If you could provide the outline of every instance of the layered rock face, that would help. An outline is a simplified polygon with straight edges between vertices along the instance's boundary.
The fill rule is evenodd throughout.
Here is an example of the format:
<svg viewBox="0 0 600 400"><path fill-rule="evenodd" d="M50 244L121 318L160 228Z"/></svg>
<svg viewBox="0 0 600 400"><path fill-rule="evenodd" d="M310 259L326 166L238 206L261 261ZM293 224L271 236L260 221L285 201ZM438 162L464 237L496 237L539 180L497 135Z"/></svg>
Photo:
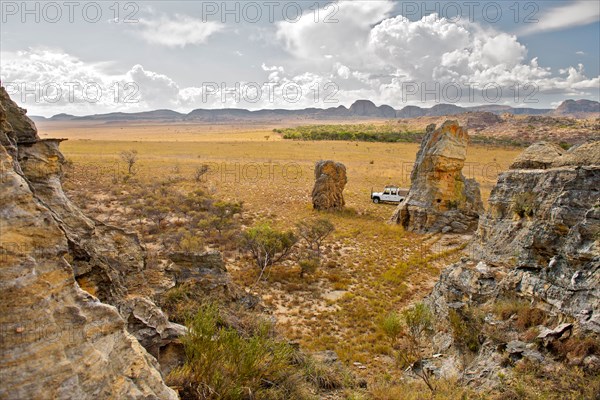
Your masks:
<svg viewBox="0 0 600 400"><path fill-rule="evenodd" d="M343 191L347 182L346 167L341 163L329 160L317 162L315 166L315 182L312 193L313 208L317 210L339 210L343 208L345 204L343 195Z"/></svg>
<svg viewBox="0 0 600 400"><path fill-rule="evenodd" d="M542 299L561 312L577 319L584 328L600 333L600 142L585 143L564 153L558 146L545 143L532 146L519 157L507 172L501 174L489 200L489 210L480 222L474 249L478 258L487 263L511 269L506 283L523 293ZM549 162L548 154L552 155L553 161Z"/></svg>
<svg viewBox="0 0 600 400"><path fill-rule="evenodd" d="M437 131L434 124L429 126L421 144L411 175L411 187L408 195L404 202L400 204L393 216L392 221L402 224L406 230L418 232L452 232L461 233L476 230L479 215L483 212L483 206L480 195L479 184L473 179L466 179L461 172L467 155L468 135L466 130L462 129L456 121L446 121Z"/></svg>
<svg viewBox="0 0 600 400"><path fill-rule="evenodd" d="M442 274L431 295L426 299L442 324L448 324L451 309L459 313L490 307L503 299L513 300L516 296L526 303L545 312L559 322L570 321L580 333L600 334L600 141L583 144L566 151L553 144L537 143L529 148L517 158L509 170L501 174L489 200L489 209L480 221L473 245L469 247L469 258L447 268ZM471 363L464 366L459 355L449 357L445 370L455 372L467 368L466 380L497 379L497 374L502 368L503 353L493 339L480 336L481 347ZM527 344L517 340L515 335L505 330L506 351L514 358L526 357L536 362L551 362L537 348L534 343ZM435 350L447 354L461 354L452 336L452 330L439 329L434 338ZM539 327L539 340L545 342L566 334L570 326L560 323L556 326ZM504 323L486 317L485 323L497 330ZM579 362L585 367L587 358Z"/></svg>
<svg viewBox="0 0 600 400"><path fill-rule="evenodd" d="M135 236L116 228L100 224L87 218L64 195L60 181L62 156L58 149L59 140L40 140L33 124L25 115L25 111L10 100L4 89L0 87L0 157L2 176L0 223L0 247L2 255L0 273L0 323L1 329L0 398L14 399L29 398L70 398L177 399L176 393L165 385L155 360L127 329L123 316L131 322L131 315L141 321L131 332L136 335L144 333L148 348L164 345L183 332L180 326L170 323L151 300L128 295L129 280L140 279L144 265L144 253ZM81 289L75 278L87 275L88 292Z"/></svg>

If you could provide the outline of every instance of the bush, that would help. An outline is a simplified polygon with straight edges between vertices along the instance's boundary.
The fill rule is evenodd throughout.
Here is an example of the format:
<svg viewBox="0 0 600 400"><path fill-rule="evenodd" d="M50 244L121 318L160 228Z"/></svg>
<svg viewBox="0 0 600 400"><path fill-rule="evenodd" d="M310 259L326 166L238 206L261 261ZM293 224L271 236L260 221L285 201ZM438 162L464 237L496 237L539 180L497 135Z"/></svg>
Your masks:
<svg viewBox="0 0 600 400"><path fill-rule="evenodd" d="M520 193L513 197L512 210L521 218L528 216L530 217L533 216L537 208L536 203L536 197L534 193L530 192L526 192L524 193Z"/></svg>
<svg viewBox="0 0 600 400"><path fill-rule="evenodd" d="M271 326L265 322L252 336L244 337L234 329L224 327L217 307L213 305L204 305L189 323L189 333L182 339L185 348L186 360L184 365L172 371L168 378L169 384L180 387L182 399L234 399L253 398L257 399L282 398L296 398L296 393L292 392L295 385L285 384L286 380L292 379L293 375L291 364L293 349L288 345L277 341L270 336ZM281 388L286 388L285 393L281 393Z"/></svg>
<svg viewBox="0 0 600 400"><path fill-rule="evenodd" d="M312 274L316 272L320 264L320 261L316 258L313 257L309 258L300 260L298 264L299 264L301 270L300 273L300 277L304 277L305 274Z"/></svg>
<svg viewBox="0 0 600 400"><path fill-rule="evenodd" d="M222 235L223 230L229 228L232 224L233 219L233 215L241 212L243 204L239 202L227 202L219 201L212 204L211 211L214 216L209 223L210 226L218 231L219 235Z"/></svg>
<svg viewBox="0 0 600 400"><path fill-rule="evenodd" d="M260 274L257 281L259 282L267 268L278 262L284 260L290 253L297 240L293 232L289 231L279 231L272 228L266 223L262 223L244 232L242 238L242 244L246 249L250 251L256 263L260 270Z"/></svg>
<svg viewBox="0 0 600 400"><path fill-rule="evenodd" d="M526 301L516 298L518 299L507 299L497 302L494 306L493 313L503 320L507 320L513 316L516 316L514 324L516 329L520 331L524 331L532 327L545 323L548 318L547 314L542 310L532 306Z"/></svg>
<svg viewBox="0 0 600 400"><path fill-rule="evenodd" d="M430 331L433 325L433 316L428 306L423 303L417 303L411 308L407 309L402 312L402 317L407 327L409 336L419 342L424 333Z"/></svg>
<svg viewBox="0 0 600 400"><path fill-rule="evenodd" d="M449 309L449 320L452 330L455 343L460 347L468 350L474 353L478 351L480 346L479 339L479 335L483 325L483 320L469 309L461 310Z"/></svg>
<svg viewBox="0 0 600 400"><path fill-rule="evenodd" d="M394 311L392 311L385 316L382 320L380 324L380 328L389 339L393 347L402 333L403 331L403 324L402 319L398 313Z"/></svg>
<svg viewBox="0 0 600 400"><path fill-rule="evenodd" d="M315 251L317 258L320 259L321 253L321 247L324 241L335 229L333 224L329 220L321 218L312 220L297 222L298 235L305 240L311 250Z"/></svg>
<svg viewBox="0 0 600 400"><path fill-rule="evenodd" d="M135 171L133 169L133 168L136 163L138 158L138 154L137 150L133 149L129 149L131 150L122 151L120 154L120 158L126 163L128 170L128 174L132 175Z"/></svg>

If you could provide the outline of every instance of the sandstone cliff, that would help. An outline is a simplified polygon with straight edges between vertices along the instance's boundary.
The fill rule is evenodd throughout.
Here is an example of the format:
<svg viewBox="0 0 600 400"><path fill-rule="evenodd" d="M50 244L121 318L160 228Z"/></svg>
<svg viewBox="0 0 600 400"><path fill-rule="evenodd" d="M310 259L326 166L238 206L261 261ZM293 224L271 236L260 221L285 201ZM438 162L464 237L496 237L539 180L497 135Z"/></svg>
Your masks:
<svg viewBox="0 0 600 400"><path fill-rule="evenodd" d="M0 398L12 399L29 398L70 398L177 399L176 393L165 385L155 360L126 328L125 319L137 318L141 323L137 325L129 323L133 334L145 338L148 348L159 348L183 332L182 327L170 323L150 300L128 295L128 285L143 273L144 253L135 236L118 229L90 220L64 195L60 181L62 156L58 148L59 140L40 140L34 125L22 109L10 100L4 88L0 88L0 157L2 176L0 231L1 266L0 273L1 334ZM82 290L75 278L86 277L89 284L88 291Z"/></svg>
<svg viewBox="0 0 600 400"><path fill-rule="evenodd" d="M411 187L408 195L404 202L400 204L392 218L392 221L402 224L405 229L417 232L454 232L461 233L475 230L479 216L483 211L478 182L473 179L466 179L461 172L465 162L468 142L468 136L467 131L461 128L456 121L446 121L437 131L434 124L429 126L420 146L411 175Z"/></svg>
<svg viewBox="0 0 600 400"><path fill-rule="evenodd" d="M435 361L437 372L442 375L466 371L463 377L467 382L497 382L499 372L505 369L508 357L509 362L524 358L549 366L558 358L543 347L550 340L566 340L572 329L582 335L600 335L600 141L583 144L566 151L552 144L540 143L533 145L517 158L509 170L500 175L489 199L489 209L481 219L473 244L468 249L468 257L444 270L432 293L426 300L438 317L440 326L434 337L435 351L449 356L443 361ZM490 311L503 305L521 304L533 318L524 327L531 330L527 333L513 330L514 318L504 321ZM568 361L596 373L600 372L600 358L591 353ZM471 325L477 333L470 343L471 350L466 349L457 329L462 324ZM475 319L476 314L485 315Z"/></svg>

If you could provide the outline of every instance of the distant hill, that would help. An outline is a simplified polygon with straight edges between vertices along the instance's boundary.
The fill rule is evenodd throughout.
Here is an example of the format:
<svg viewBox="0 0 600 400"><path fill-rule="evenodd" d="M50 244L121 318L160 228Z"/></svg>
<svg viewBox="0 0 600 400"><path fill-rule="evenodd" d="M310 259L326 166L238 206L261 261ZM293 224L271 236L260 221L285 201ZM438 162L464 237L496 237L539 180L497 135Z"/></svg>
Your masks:
<svg viewBox="0 0 600 400"><path fill-rule="evenodd" d="M119 120L123 121L136 120L173 120L182 119L185 114L180 113L172 110L162 109L158 110L134 113L124 113L120 112L104 114L98 114L87 116L72 118L76 120L95 120L112 121Z"/></svg>
<svg viewBox="0 0 600 400"><path fill-rule="evenodd" d="M462 107L452 104L438 104L430 108L424 108L416 106L407 106L399 110L394 110L390 105L382 105L378 106L368 100L357 100L348 108L341 106L324 109L318 108L309 108L292 110L286 109L264 109L252 111L245 109L228 108L224 109L196 109L187 114L165 109L133 113L125 113L119 112L76 117L68 114L58 114L50 118L33 116L34 121L66 121L70 120L85 121L123 122L130 121L153 121L174 122L197 121L208 122L259 121L287 119L291 118L324 120L345 118L356 119L390 119L399 118L404 119L428 116L448 116L462 114L466 112L488 112L500 115L505 113L519 115L550 115L573 116L587 116L593 113L600 114L600 102L588 100L566 100L556 109L517 108L503 105L483 105L467 107Z"/></svg>
<svg viewBox="0 0 600 400"><path fill-rule="evenodd" d="M69 114L61 113L48 118L41 116L31 116L30 118L34 120L35 122L42 121L66 121L71 120L79 117L74 116Z"/></svg>
<svg viewBox="0 0 600 400"><path fill-rule="evenodd" d="M356 116L374 117L385 118L396 118L396 111L392 107L387 105L383 105L378 107L372 102L368 100L358 100L352 104L349 110L348 109L349 114Z"/></svg>
<svg viewBox="0 0 600 400"><path fill-rule="evenodd" d="M429 108L423 108L416 106L407 106L400 110L395 111L397 118L411 118L427 116L440 116L461 114L467 112L490 112L496 114L501 114L506 113L518 115L526 114L531 115L538 115L547 114L555 110L552 109L520 108L515 108L510 106L494 105L486 105L466 107L462 107L451 104L439 104Z"/></svg>
<svg viewBox="0 0 600 400"><path fill-rule="evenodd" d="M596 101L581 99L583 100L566 100L561 103L553 113L555 115L571 115L594 114L599 114L600 117L600 103Z"/></svg>

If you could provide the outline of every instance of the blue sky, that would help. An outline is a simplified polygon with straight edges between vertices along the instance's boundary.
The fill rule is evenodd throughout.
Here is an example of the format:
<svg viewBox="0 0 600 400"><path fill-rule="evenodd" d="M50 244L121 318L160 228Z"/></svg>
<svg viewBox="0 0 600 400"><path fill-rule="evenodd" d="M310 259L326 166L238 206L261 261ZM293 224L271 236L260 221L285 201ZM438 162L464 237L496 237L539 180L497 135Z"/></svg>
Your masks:
<svg viewBox="0 0 600 400"><path fill-rule="evenodd" d="M288 108L349 106L356 99L369 99L378 104L389 104L398 109L408 105L431 106L441 102L468 105L489 103L533 107L553 107L566 98L586 98L598 100L600 79L600 2L594 0L550 1L367 1L318 1L226 2L197 1L75 2L70 10L63 2L28 2L24 10L22 2L1 1L0 78L13 97L33 114L48 115L65 112L79 115L115 111L136 111L165 108L186 112L196 108Z"/></svg>

